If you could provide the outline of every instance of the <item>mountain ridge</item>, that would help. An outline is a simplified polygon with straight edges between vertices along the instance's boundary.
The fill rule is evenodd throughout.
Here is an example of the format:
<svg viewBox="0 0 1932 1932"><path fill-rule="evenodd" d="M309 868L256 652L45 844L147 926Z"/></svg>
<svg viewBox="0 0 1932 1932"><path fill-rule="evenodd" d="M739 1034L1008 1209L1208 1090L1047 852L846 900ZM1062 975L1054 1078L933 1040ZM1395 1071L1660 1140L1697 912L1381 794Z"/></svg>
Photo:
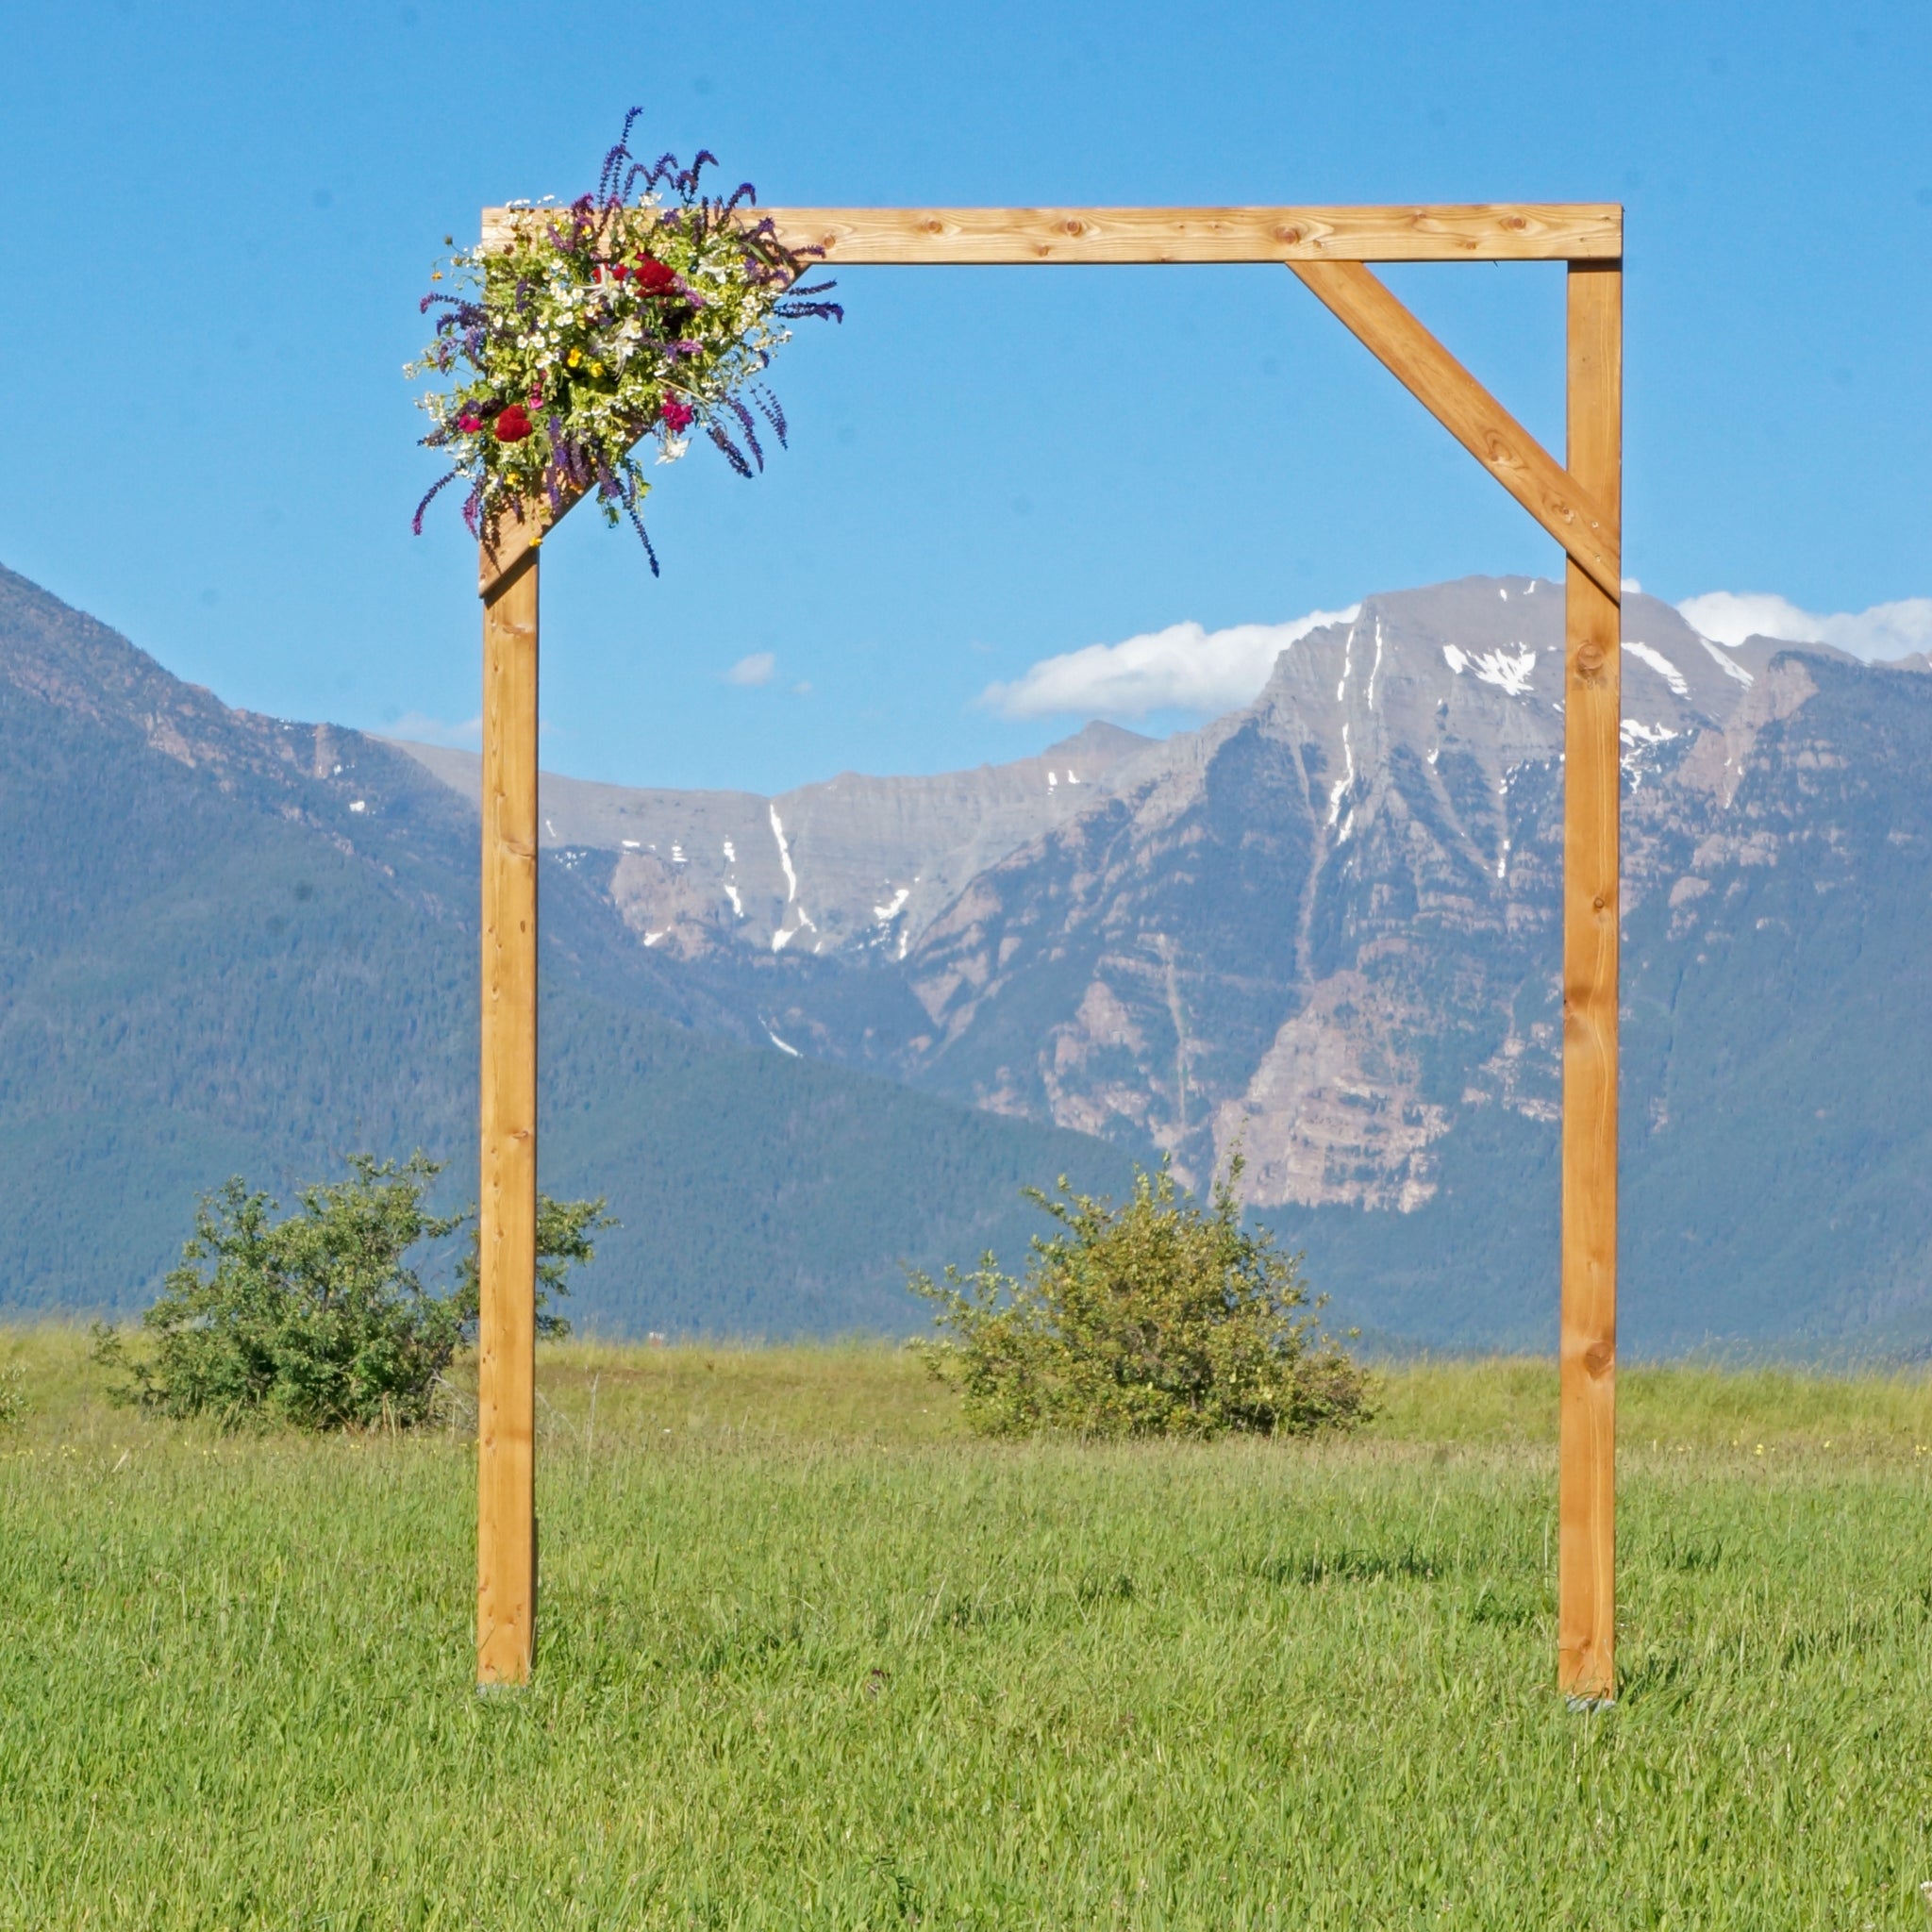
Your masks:
<svg viewBox="0 0 1932 1932"><path fill-rule="evenodd" d="M1557 587L1528 578L1473 578L1365 599L1354 619L1297 638L1251 705L1123 758L1070 810L1058 800L884 958L876 947L774 961L714 924L683 950L680 971L714 988L762 975L760 1010L785 1042L995 1111L1101 1134L1144 1160L1167 1155L1196 1186L1240 1144L1249 1207L1325 1250L1326 1283L1364 1322L1429 1339L1544 1341L1555 1266L1555 1143L1559 1096L1562 617ZM1830 957L1852 1012L1877 993L1840 921L1917 937L1926 921L1923 888L1873 897L1882 866L1831 884L1820 854L1922 831L1932 742L1924 672L1757 638L1734 648L1700 637L1670 605L1632 593L1624 632L1625 1197L1670 1208L1624 1222L1631 1335L1657 1347L1689 1345L1718 1332L1694 1305L1727 1308L1724 1334L1840 1333L1895 1317L1924 1290L1932 1201L1899 1149L1931 1145L1926 1107L1873 1073L1895 1107L1883 1137L1893 1206L1844 1239L1827 1289L1761 1248L1733 1203L1726 1247L1704 1225L1732 1192L1721 1177L1736 1082L1777 1097L1780 1134L1847 1185L1829 1106L1842 1065L1871 1062L1883 1032L1795 1029L1803 1050L1781 1067L1739 1041L1657 1120L1655 1094L1739 1022L1687 989L1684 945L1770 876L1807 881L1807 910L1763 915ZM1763 1218L1790 1251L1824 1262L1787 1177ZM1864 765L1874 787L1829 797L1801 774ZM1671 1159L1708 1177L1688 1194L1666 1184ZM1759 965L1731 951L1735 1004ZM1697 1028L1645 1028L1690 1003ZM1706 1279L1687 1300L1680 1263L1692 1253ZM816 891L808 851L794 854L801 895ZM1891 726L1929 732L1915 748Z"/></svg>
<svg viewBox="0 0 1932 1932"><path fill-rule="evenodd" d="M449 1159L452 1201L474 1192L477 845L473 813L414 760L358 733L238 714L171 676L125 640L10 573L0 572L0 824L11 858L0 874L0 1153L11 1180L0 1223L0 1307L125 1313L142 1305L189 1233L192 1195L237 1171L280 1191L327 1172L353 1147L400 1156L422 1144ZM903 1260L932 1266L991 1245L1015 1257L1034 1224L1018 1188L1064 1169L1090 1186L1119 1187L1126 1165L1114 1151L1051 1127L996 1121L861 1073L774 1054L741 1000L718 995L637 945L611 907L554 853L542 860L542 1184L556 1193L608 1192L622 1222L582 1281L578 1308L604 1328L789 1333L913 1327L922 1314L903 1291Z"/></svg>
<svg viewBox="0 0 1932 1932"><path fill-rule="evenodd" d="M544 784L545 1185L599 1186L600 1159L625 1176L635 1231L612 1256L634 1285L596 1312L627 1326L916 1325L886 1255L939 1260L1024 1239L1013 1191L1059 1170L1116 1192L1130 1160L1167 1158L1195 1186L1241 1149L1245 1194L1352 1321L1419 1345L1547 1347L1553 1340L1560 1040L1561 601L1554 585L1506 576L1386 593L1286 648L1253 703L1164 741L1092 726L1028 761L906 780L845 774L780 797ZM118 1225L158 1224L234 1156L289 1163L357 1135L406 1152L408 1122L428 1122L462 1169L472 1135L475 823L462 758L229 711L18 578L0 580L0 820L14 835L0 955L0 1141L36 1198L0 1234L0 1292L22 1307L85 1246L62 1219L74 1174L123 1196ZM1625 1349L1932 1347L1932 1108L1914 1083L1932 1025L1901 993L1932 938L1932 677L1770 640L1716 645L1655 599L1625 607L1623 1273ZM910 1195L893 1161L920 1148Z"/></svg>

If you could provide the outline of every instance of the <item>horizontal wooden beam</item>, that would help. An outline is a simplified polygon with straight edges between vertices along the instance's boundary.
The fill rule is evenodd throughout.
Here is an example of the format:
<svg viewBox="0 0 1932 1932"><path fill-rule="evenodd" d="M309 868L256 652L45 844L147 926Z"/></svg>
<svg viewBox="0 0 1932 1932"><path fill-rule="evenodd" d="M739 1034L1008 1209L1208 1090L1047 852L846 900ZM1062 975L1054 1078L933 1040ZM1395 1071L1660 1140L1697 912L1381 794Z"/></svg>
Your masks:
<svg viewBox="0 0 1932 1932"><path fill-rule="evenodd" d="M1491 471L1611 597L1619 594L1616 525L1362 264L1371 261L1515 260L1617 261L1622 256L1622 208L1616 204L1182 208L765 208L788 246L822 248L832 264L1121 264L1280 262L1291 267ZM480 591L487 598L508 582L552 525L575 502L575 494L554 514L540 507L531 522L504 524L494 549L483 548ZM481 237L486 247L507 245L520 225L553 220L555 208L485 208Z"/></svg>
<svg viewBox="0 0 1932 1932"><path fill-rule="evenodd" d="M1620 598L1620 520L1545 450L1366 266L1357 262L1294 262L1287 264L1557 541L1613 604Z"/></svg>
<svg viewBox="0 0 1932 1932"><path fill-rule="evenodd" d="M1298 261L1613 260L1622 255L1622 208L1614 204L1507 204L1363 207L1116 208L781 208L762 209L788 246L822 248L828 262L851 265L1249 263ZM493 208L483 210L483 245L506 244L520 220L546 219L553 211Z"/></svg>

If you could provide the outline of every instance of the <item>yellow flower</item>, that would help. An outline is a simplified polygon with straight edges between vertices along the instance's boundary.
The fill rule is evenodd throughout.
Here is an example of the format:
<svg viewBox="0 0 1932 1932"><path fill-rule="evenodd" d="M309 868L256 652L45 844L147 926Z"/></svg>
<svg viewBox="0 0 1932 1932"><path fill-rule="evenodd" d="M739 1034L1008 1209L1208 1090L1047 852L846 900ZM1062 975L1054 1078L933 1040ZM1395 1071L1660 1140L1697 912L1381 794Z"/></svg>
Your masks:
<svg viewBox="0 0 1932 1932"><path fill-rule="evenodd" d="M599 361L593 361L591 365L591 371L595 375L601 376L604 372L604 365Z"/></svg>
<svg viewBox="0 0 1932 1932"><path fill-rule="evenodd" d="M575 366L581 361L581 353L577 348L574 348L569 351L567 361L570 366Z"/></svg>

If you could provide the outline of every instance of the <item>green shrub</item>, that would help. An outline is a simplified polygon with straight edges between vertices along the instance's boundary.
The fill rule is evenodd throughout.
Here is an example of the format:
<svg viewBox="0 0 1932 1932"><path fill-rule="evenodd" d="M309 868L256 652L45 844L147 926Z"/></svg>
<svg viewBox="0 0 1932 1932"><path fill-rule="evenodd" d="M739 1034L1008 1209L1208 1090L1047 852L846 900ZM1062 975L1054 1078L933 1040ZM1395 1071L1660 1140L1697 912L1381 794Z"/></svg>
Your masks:
<svg viewBox="0 0 1932 1932"><path fill-rule="evenodd" d="M549 1308L550 1296L567 1296L569 1269L594 1259L592 1235L600 1228L618 1224L605 1213L606 1199L560 1201L540 1193L536 1229L536 1333L542 1338L562 1338L571 1332L568 1319ZM478 1232L473 1226L469 1247L460 1266L456 1300L457 1308L467 1328L473 1328L480 1310L480 1245Z"/></svg>
<svg viewBox="0 0 1932 1932"><path fill-rule="evenodd" d="M97 1326L94 1357L125 1374L113 1395L174 1419L208 1415L229 1428L250 1420L285 1422L309 1429L417 1425L437 1413L443 1374L477 1312L475 1235L448 1293L431 1292L405 1257L420 1243L446 1241L471 1223L469 1212L441 1217L428 1212L424 1198L441 1166L420 1153L400 1164L363 1154L350 1156L348 1177L298 1190L298 1212L277 1220L275 1201L236 1177L197 1202L195 1232L142 1323L150 1347L137 1357L122 1334ZM539 1203L539 1328L559 1333L568 1325L544 1307L550 1293L564 1293L568 1266L591 1258L591 1233L606 1224L602 1201Z"/></svg>
<svg viewBox="0 0 1932 1932"><path fill-rule="evenodd" d="M936 1321L953 1339L924 1345L933 1373L960 1389L969 1424L983 1434L1014 1436L1052 1430L1095 1437L1210 1437L1230 1431L1293 1434L1353 1426L1372 1414L1370 1379L1321 1328L1295 1258L1274 1253L1272 1235L1245 1231L1234 1189L1242 1166L1237 1154L1206 1211L1176 1187L1165 1160L1154 1175L1137 1168L1133 1196L1123 1205L1074 1193L1063 1177L1055 1197L1030 1188L1025 1193L1061 1224L1050 1238L1037 1238L1024 1279L1005 1277L990 1253L971 1276L948 1267L941 1282L914 1273L910 1288L939 1304Z"/></svg>

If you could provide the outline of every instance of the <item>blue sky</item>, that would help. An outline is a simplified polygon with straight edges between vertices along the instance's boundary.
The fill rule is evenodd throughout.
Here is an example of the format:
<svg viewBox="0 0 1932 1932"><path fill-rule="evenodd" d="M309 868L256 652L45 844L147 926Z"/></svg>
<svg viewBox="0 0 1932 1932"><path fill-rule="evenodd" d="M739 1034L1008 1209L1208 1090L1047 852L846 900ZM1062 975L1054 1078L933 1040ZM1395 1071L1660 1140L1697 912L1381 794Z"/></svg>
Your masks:
<svg viewBox="0 0 1932 1932"><path fill-rule="evenodd" d="M118 626L176 672L261 711L458 735L478 708L474 557L452 508L413 541L408 512L434 473L400 369L425 333L415 305L445 232L470 240L482 203L587 188L628 105L645 105L640 145L713 149L769 203L1155 203L1617 198L1628 208L1626 570L1668 598L1751 592L1825 618L1931 596L1932 9L1919 4L1568 6L1356 0L1346 7L820 4L175 7L78 3L13 15L0 153L8 265L0 330L11 379L0 500L0 560ZM1244 270L847 270L845 326L806 328L774 371L794 445L748 487L702 448L661 477L651 519L665 575L654 581L631 540L579 515L545 547L545 762L589 777L774 790L843 768L925 771L1037 750L1081 718L1005 715L980 694L1050 658L1172 627L1278 624L1382 590L1473 572L1555 571L1556 549L1284 271ZM1467 266L1390 272L1401 291L1551 447L1561 448L1561 270Z"/></svg>

